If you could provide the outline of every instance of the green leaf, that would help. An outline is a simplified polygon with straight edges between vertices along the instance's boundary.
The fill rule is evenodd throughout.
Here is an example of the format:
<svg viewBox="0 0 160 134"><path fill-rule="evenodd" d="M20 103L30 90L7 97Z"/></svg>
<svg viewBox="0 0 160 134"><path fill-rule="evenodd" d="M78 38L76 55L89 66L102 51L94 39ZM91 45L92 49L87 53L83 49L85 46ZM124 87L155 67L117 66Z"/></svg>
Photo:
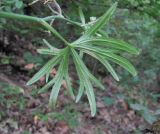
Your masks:
<svg viewBox="0 0 160 134"><path fill-rule="evenodd" d="M102 57L99 57L99 60L106 68L111 74L115 80L119 81L119 78L117 74L111 65L107 60Z"/></svg>
<svg viewBox="0 0 160 134"><path fill-rule="evenodd" d="M38 92L40 95L40 93L44 93L46 91L54 84L56 79L54 78L46 84L45 85L45 86L41 88Z"/></svg>
<svg viewBox="0 0 160 134"><path fill-rule="evenodd" d="M94 93L93 88L89 80L89 78L86 74L85 71L86 73L86 69L83 63L84 62L82 62L80 57L74 49L70 49L72 50L73 59L78 73L80 78L80 80L82 80L84 84L86 90L85 90L87 95L91 110L91 114L93 117L96 113L96 106L95 97Z"/></svg>
<svg viewBox="0 0 160 134"><path fill-rule="evenodd" d="M106 88L102 85L104 84L100 84L102 83L93 75L88 71L87 75L88 73L88 76L93 83L95 83L96 86L103 90Z"/></svg>
<svg viewBox="0 0 160 134"><path fill-rule="evenodd" d="M113 98L105 96L105 97L102 98L103 102L106 106L112 106L110 105L114 104L114 102L115 102Z"/></svg>
<svg viewBox="0 0 160 134"><path fill-rule="evenodd" d="M108 58L107 59L116 63L132 74L134 76L138 75L137 74L137 72L135 68L129 61L122 57L115 54L107 54L106 56L110 57Z"/></svg>
<svg viewBox="0 0 160 134"><path fill-rule="evenodd" d="M87 50L95 52L100 51L104 53L108 52L109 53L117 52L118 51L114 49L102 48L88 44L87 46L87 44L83 44L83 45L76 46L76 48L81 48L79 50L83 49L81 50Z"/></svg>
<svg viewBox="0 0 160 134"><path fill-rule="evenodd" d="M96 85L97 86L103 90L105 89L103 85L102 85L100 81L95 78L94 75L93 76L83 62L81 58L80 57L79 63L81 63L82 67L83 65L84 71L88 77L89 77L91 81L93 81Z"/></svg>
<svg viewBox="0 0 160 134"><path fill-rule="evenodd" d="M87 49L93 52L95 52L95 54L100 56L108 60L112 61L116 63L125 69L129 72L134 76L138 75L137 74L137 72L133 65L126 59L122 57L117 55L110 52L106 52L103 50L96 48L98 49L93 49L90 47L85 47L85 49Z"/></svg>
<svg viewBox="0 0 160 134"><path fill-rule="evenodd" d="M94 116L95 116L96 112L96 104L95 97L94 93L93 88L89 80L88 79L84 79L84 81L86 92L88 99L91 109L91 115Z"/></svg>
<svg viewBox="0 0 160 134"><path fill-rule="evenodd" d="M59 50L58 49L51 45L47 40L43 39L43 43L44 41L45 45L48 45L46 46L52 50L53 49L54 50L55 49Z"/></svg>
<svg viewBox="0 0 160 134"><path fill-rule="evenodd" d="M81 98L84 92L84 82L83 84L82 80L80 80L80 88L79 86L78 94L76 98L76 103L79 102L79 101Z"/></svg>
<svg viewBox="0 0 160 134"><path fill-rule="evenodd" d="M85 23L85 19L84 14L81 7L79 5L79 13L81 21L84 26Z"/></svg>
<svg viewBox="0 0 160 134"><path fill-rule="evenodd" d="M49 49L37 49L37 52L41 54L48 55L55 55L59 54L60 50L56 49L51 49L53 50Z"/></svg>
<svg viewBox="0 0 160 134"><path fill-rule="evenodd" d="M46 83L48 83L49 78L51 70L53 69L51 68L46 74Z"/></svg>
<svg viewBox="0 0 160 134"><path fill-rule="evenodd" d="M147 107L141 104L135 103L136 104L131 103L130 106L133 110L141 111L140 110L146 111L147 109Z"/></svg>
<svg viewBox="0 0 160 134"><path fill-rule="evenodd" d="M82 41L77 44L78 45L88 44L86 45L91 44L92 44L105 47L110 47L116 49L122 50L133 54L139 54L139 51L133 46L123 41L111 38L108 38L101 37L97 38L91 38L83 40L80 40Z"/></svg>
<svg viewBox="0 0 160 134"><path fill-rule="evenodd" d="M74 92L73 91L70 80L68 70L69 62L69 58L70 54L69 56L70 51L71 50L69 50L65 57L66 61L66 65L67 64L65 68L66 69L65 76L64 75L67 86L67 89L69 93L73 100L75 100Z"/></svg>
<svg viewBox="0 0 160 134"><path fill-rule="evenodd" d="M97 56L97 55L91 52L84 50L84 52L90 55L100 61L106 68L111 74L115 80L119 81L119 80L118 76L113 68L108 61L101 56Z"/></svg>
<svg viewBox="0 0 160 134"><path fill-rule="evenodd" d="M150 124L154 124L152 123L155 122L157 119L157 117L153 115L151 115L153 114L148 111L150 110L146 111L145 111L141 114L144 119Z"/></svg>
<svg viewBox="0 0 160 134"><path fill-rule="evenodd" d="M61 57L57 56L53 58L47 62L48 63L44 65L39 71L39 72L36 73L27 83L27 85L30 85L36 82L37 81L43 76L52 68L59 63L60 59L60 58Z"/></svg>
<svg viewBox="0 0 160 134"><path fill-rule="evenodd" d="M15 6L17 6L15 7L19 9L23 6L23 2L18 0L16 0Z"/></svg>
<svg viewBox="0 0 160 134"><path fill-rule="evenodd" d="M63 57L63 59L61 63L59 68L55 77L55 83L52 89L50 96L49 102L49 106L53 107L51 106L55 107L57 99L60 89L60 88L62 84L63 78L64 78L68 68L68 56L69 52L68 49L69 51L68 46L65 50Z"/></svg>
<svg viewBox="0 0 160 134"><path fill-rule="evenodd" d="M50 95L49 104L50 107L55 107L57 99L60 89L61 85L62 85L62 81L64 76L62 75L65 75L61 72L59 71L58 70L57 75L55 79L55 83L53 87ZM62 68L61 70L62 67L60 69L62 72L63 70ZM60 65L61 67L62 65L63 64Z"/></svg>
<svg viewBox="0 0 160 134"><path fill-rule="evenodd" d="M70 79L68 74L66 74L65 79L67 86L68 91L73 100L75 100L75 96L71 85Z"/></svg>
<svg viewBox="0 0 160 134"><path fill-rule="evenodd" d="M107 23L115 11L117 6L117 2L114 4L113 4L111 8L102 16L86 31L85 35L89 35L90 36L94 34Z"/></svg>

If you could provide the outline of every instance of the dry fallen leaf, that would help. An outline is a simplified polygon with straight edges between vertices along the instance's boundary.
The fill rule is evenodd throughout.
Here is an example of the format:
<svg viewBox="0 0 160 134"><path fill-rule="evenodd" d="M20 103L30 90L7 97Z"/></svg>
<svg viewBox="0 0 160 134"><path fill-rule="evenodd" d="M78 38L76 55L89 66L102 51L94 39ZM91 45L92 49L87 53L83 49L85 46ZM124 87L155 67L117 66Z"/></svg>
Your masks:
<svg viewBox="0 0 160 134"><path fill-rule="evenodd" d="M39 120L39 116L35 115L37 116L34 116L34 124L37 125Z"/></svg>
<svg viewBox="0 0 160 134"><path fill-rule="evenodd" d="M69 127L65 122L61 121L59 121L56 126L56 128L55 133L60 134L69 134Z"/></svg>
<svg viewBox="0 0 160 134"><path fill-rule="evenodd" d="M55 76L57 72L55 68L54 67L51 71L51 75L54 76Z"/></svg>
<svg viewBox="0 0 160 134"><path fill-rule="evenodd" d="M45 80L45 76L44 76L39 79L39 80L41 84L44 84Z"/></svg>
<svg viewBox="0 0 160 134"><path fill-rule="evenodd" d="M27 70L32 70L34 66L34 65L35 64L31 63L26 65L23 67Z"/></svg>
<svg viewBox="0 0 160 134"><path fill-rule="evenodd" d="M67 85L65 80L62 81L62 86L66 89L67 89Z"/></svg>

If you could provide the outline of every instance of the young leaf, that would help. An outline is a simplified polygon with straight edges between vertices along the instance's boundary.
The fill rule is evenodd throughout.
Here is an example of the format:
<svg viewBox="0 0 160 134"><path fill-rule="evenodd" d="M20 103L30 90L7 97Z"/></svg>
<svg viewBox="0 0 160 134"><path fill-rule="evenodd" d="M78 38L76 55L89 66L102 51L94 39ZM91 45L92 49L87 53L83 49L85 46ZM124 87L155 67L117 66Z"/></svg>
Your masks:
<svg viewBox="0 0 160 134"><path fill-rule="evenodd" d="M107 23L115 11L117 6L117 2L114 4L113 4L111 8L102 16L88 29L87 30L85 33L85 35L89 35L90 36L94 34Z"/></svg>
<svg viewBox="0 0 160 134"><path fill-rule="evenodd" d="M85 25L85 19L84 14L81 7L79 5L79 13L82 24Z"/></svg>

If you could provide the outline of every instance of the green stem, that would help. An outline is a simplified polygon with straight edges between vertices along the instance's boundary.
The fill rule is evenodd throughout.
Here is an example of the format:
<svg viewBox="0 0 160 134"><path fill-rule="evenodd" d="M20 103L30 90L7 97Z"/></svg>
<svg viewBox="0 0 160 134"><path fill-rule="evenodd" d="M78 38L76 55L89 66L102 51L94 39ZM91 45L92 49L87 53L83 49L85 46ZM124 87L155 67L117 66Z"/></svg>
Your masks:
<svg viewBox="0 0 160 134"><path fill-rule="evenodd" d="M58 37L59 39L65 43L65 45L68 45L69 44L57 31L44 20L41 18L31 16L23 15L18 14L14 13L5 12L1 11L0 14L0 18L13 19L21 20L22 21L26 21L40 23L42 25L54 35Z"/></svg>
<svg viewBox="0 0 160 134"><path fill-rule="evenodd" d="M42 19L41 18L40 22L42 25L52 33L55 35L67 45L69 45L69 44L57 31L50 25L45 21Z"/></svg>
<svg viewBox="0 0 160 134"><path fill-rule="evenodd" d="M43 20L48 21L54 19L59 19L64 20L72 24L77 26L82 27L81 25L82 24L71 20L64 17L58 16L59 15L55 16L50 16L43 18Z"/></svg>
<svg viewBox="0 0 160 134"><path fill-rule="evenodd" d="M39 24L40 18L34 17L32 16L22 15L14 13L0 11L0 18L13 19L17 19L23 21L25 21L38 22Z"/></svg>

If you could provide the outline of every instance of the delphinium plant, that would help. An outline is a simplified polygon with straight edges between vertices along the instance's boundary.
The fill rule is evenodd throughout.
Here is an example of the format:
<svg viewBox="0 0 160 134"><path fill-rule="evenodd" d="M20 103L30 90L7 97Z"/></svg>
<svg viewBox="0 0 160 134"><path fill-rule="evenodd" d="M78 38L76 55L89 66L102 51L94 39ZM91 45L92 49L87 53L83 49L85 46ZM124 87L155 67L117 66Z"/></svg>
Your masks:
<svg viewBox="0 0 160 134"><path fill-rule="evenodd" d="M122 53L125 52L132 54L138 54L139 52L134 46L121 40L116 39L108 37L105 31L102 30L103 26L106 25L111 17L114 13L117 7L117 3L115 3L100 17L93 21L87 23L84 16L83 11L79 7L79 13L81 22L76 22L67 18L63 15L60 7L56 1L52 0L53 1L45 1L45 2L51 10L54 15L41 18L33 16L29 16L23 15L7 12L0 11L0 18L13 19L22 21L26 21L35 22L39 24L53 35L60 39L64 43L64 48L59 49L50 44L47 40L43 39L43 41L47 46L49 48L40 49L36 50L41 54L45 54L53 56L32 78L28 81L27 85L31 85L38 81L41 77L46 76L46 84L39 90L39 94L45 92L50 88L52 88L49 101L49 105L53 108L56 104L57 99L63 80L67 81L66 82L67 88L70 95L77 103L79 101L83 94L86 94L88 99L91 111L91 115L94 116L96 113L96 103L95 96L92 84L94 83L96 86L102 89L105 89L101 83L90 71L86 66L83 59L83 55L88 55L98 60L108 70L115 80L119 81L119 78L117 74L111 64L112 62L117 64L126 70L134 76L137 75L136 69L134 67L127 59L121 56ZM82 28L83 32L81 36L76 40L72 42L67 41L51 24L55 19L59 19L68 23ZM76 69L77 74L79 78L79 88L77 94L73 91L69 76L69 69L68 71L70 61L73 61ZM57 66L58 70L54 78L49 81L49 75L54 66ZM39 1L37 0L30 4Z"/></svg>

